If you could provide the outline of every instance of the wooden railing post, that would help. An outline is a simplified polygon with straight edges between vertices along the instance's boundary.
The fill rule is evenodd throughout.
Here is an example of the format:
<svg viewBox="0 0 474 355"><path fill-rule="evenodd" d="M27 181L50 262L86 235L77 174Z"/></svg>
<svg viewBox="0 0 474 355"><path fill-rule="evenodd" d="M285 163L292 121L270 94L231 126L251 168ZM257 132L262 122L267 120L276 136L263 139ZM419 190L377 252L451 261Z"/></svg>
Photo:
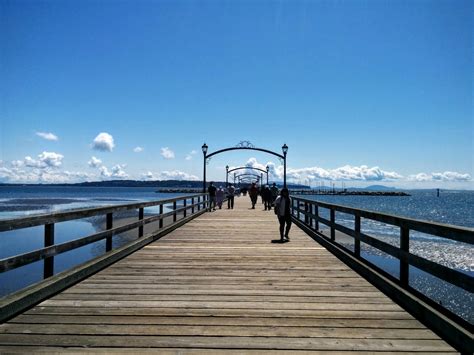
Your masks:
<svg viewBox="0 0 474 355"><path fill-rule="evenodd" d="M296 200L296 202L297 208L296 206L297 212L297 219L300 220L300 201L298 200Z"/></svg>
<svg viewBox="0 0 474 355"><path fill-rule="evenodd" d="M197 201L198 205L197 206L197 210L200 211L201 207L201 200L200 196L198 196Z"/></svg>
<svg viewBox="0 0 474 355"><path fill-rule="evenodd" d="M405 287L408 286L409 282L409 266L408 261L403 258L403 255L401 255L400 260L400 280L401 284ZM406 227L402 226L401 228L400 226L400 249L402 253L404 252L408 253L409 251L409 229Z"/></svg>
<svg viewBox="0 0 474 355"><path fill-rule="evenodd" d="M139 208L139 214L138 218L139 220L143 220L144 216L144 208ZM138 228L138 236L139 238L143 236L144 232L144 227L143 225Z"/></svg>
<svg viewBox="0 0 474 355"><path fill-rule="evenodd" d="M195 200L194 196L191 200L192 207L191 208L191 213L194 214L195 210L194 203L195 205Z"/></svg>
<svg viewBox="0 0 474 355"><path fill-rule="evenodd" d="M356 213L355 216L355 221L354 227L355 231L354 248L354 252L356 257L360 257L360 243L361 223L361 218L359 213Z"/></svg>
<svg viewBox="0 0 474 355"><path fill-rule="evenodd" d="M331 239L333 241L335 241L335 211L332 207L330 210L330 217L331 225L330 229Z"/></svg>
<svg viewBox="0 0 474 355"><path fill-rule="evenodd" d="M305 224L308 225L309 223L309 218L307 214L309 211L309 207L308 202L305 202L305 216L304 221L305 219Z"/></svg>
<svg viewBox="0 0 474 355"><path fill-rule="evenodd" d="M54 223L50 223L52 224L45 224L44 235L44 247L46 247L54 245ZM52 256L44 259L44 269L43 278L45 279L54 275L54 256Z"/></svg>
<svg viewBox="0 0 474 355"><path fill-rule="evenodd" d="M186 209L187 205L187 200L188 199L184 198L184 202L183 203L184 207L183 214L183 218L185 218L187 214L187 207Z"/></svg>
<svg viewBox="0 0 474 355"><path fill-rule="evenodd" d="M174 209L173 218L173 222L176 222L177 218L177 212L176 214L177 204L175 200L173 203L173 211Z"/></svg>
<svg viewBox="0 0 474 355"><path fill-rule="evenodd" d="M162 215L163 215L163 204L160 204L159 209L159 214ZM160 219L159 222L159 227L160 229L163 228L163 219Z"/></svg>
<svg viewBox="0 0 474 355"><path fill-rule="evenodd" d="M319 219L318 221L319 215L319 209L318 204L315 204L315 230L318 231L319 231Z"/></svg>
<svg viewBox="0 0 474 355"><path fill-rule="evenodd" d="M113 228L113 213L107 213L106 216L106 229L109 230ZM112 249L112 236L108 236L107 238L106 236L106 252L111 251Z"/></svg>

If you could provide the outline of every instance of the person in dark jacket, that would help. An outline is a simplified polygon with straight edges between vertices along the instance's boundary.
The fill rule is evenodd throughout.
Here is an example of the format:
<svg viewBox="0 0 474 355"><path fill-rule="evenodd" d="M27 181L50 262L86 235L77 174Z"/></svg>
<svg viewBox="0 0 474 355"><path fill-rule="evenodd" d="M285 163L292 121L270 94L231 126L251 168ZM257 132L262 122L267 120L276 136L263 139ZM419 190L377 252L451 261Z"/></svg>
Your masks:
<svg viewBox="0 0 474 355"><path fill-rule="evenodd" d="M252 209L255 209L255 205L257 201L258 195L258 189L255 183L252 183L252 184L249 190L249 194L251 201L252 205Z"/></svg>
<svg viewBox="0 0 474 355"><path fill-rule="evenodd" d="M227 189L228 207L228 209L233 209L234 207L234 203L235 189L233 185L230 185Z"/></svg>
<svg viewBox="0 0 474 355"><path fill-rule="evenodd" d="M211 207L215 212L216 208L216 188L213 184L213 182L210 182L210 184L208 188L209 198L209 211L211 211Z"/></svg>
<svg viewBox="0 0 474 355"><path fill-rule="evenodd" d="M272 202L272 193L268 185L266 185L263 191L263 195L265 210L271 210Z"/></svg>
<svg viewBox="0 0 474 355"><path fill-rule="evenodd" d="M289 233L291 226L292 221L291 220L291 205L292 201L289 196L289 192L287 188L283 188L280 193L280 195L276 198L275 203L274 211L278 218L280 226L280 237L281 242L289 241ZM284 229L286 224L286 230Z"/></svg>

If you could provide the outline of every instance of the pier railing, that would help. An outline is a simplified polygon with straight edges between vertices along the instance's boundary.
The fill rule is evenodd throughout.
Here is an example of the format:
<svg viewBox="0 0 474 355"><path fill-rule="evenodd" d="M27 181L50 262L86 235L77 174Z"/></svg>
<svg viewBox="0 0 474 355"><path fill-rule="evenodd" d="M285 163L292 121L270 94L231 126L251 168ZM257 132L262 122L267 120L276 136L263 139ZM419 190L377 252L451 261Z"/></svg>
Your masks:
<svg viewBox="0 0 474 355"><path fill-rule="evenodd" d="M335 254L370 281L376 284L398 302L406 306L418 319L425 320L429 324L437 323L440 328L447 327L453 321L472 334L473 325L452 312L411 286L409 277L410 267L415 267L448 283L471 293L474 292L474 278L466 273L448 267L410 252L410 234L414 231L471 245L474 244L474 229L418 220L328 203L292 196L292 208L293 220L308 233L320 241ZM399 263L399 274L398 278L378 267L366 259L361 251L361 242L397 259ZM390 244L382 240L364 233L361 224L366 220L375 221L389 225L399 230L398 246ZM402 294L406 291L449 319L446 323L433 316L433 312L422 307L416 301L412 301ZM353 217L353 229L338 223L336 211ZM337 243L336 230L352 238L353 242L353 250L342 243ZM386 282L379 282L370 270L375 271L386 279L397 287L388 287ZM457 330L449 330L448 337L462 337ZM328 227L330 234L321 232L320 223ZM370 266L369 272L363 267L356 264ZM405 290L397 294L397 289ZM322 217L322 215L329 216L329 219ZM473 343L471 335L469 342Z"/></svg>
<svg viewBox="0 0 474 355"><path fill-rule="evenodd" d="M140 248L205 211L208 207L209 201L208 194L198 194L181 196L176 198L95 208L87 208L0 221L0 232L8 231L39 226L44 226L44 244L42 248L17 255L0 259L0 274L35 262L43 260L44 264L43 279L61 279L60 275L54 275L54 259L57 255L103 240L105 241L105 254L90 260L89 265L74 267L68 275L68 282L62 281L62 289L67 286L84 278ZM57 244L55 242L55 223L82 219L98 216L105 217L105 229L87 236ZM14 297L20 299L24 296L28 296L30 300L26 303L33 303L42 300L45 294L50 294L57 291L59 286L46 291L40 288L35 291L35 287L29 287L23 296L19 290ZM23 306L13 305L8 296L0 304L1 315L0 322L20 311L26 302L20 301ZM121 247L113 249L112 237L137 228L137 239ZM127 224L114 227L114 215L132 210L138 211L138 220ZM158 222L157 229L148 235L144 235L144 226L153 222ZM145 217L145 208L158 207L158 213L149 213L150 216ZM37 293L42 294L31 297L31 293Z"/></svg>

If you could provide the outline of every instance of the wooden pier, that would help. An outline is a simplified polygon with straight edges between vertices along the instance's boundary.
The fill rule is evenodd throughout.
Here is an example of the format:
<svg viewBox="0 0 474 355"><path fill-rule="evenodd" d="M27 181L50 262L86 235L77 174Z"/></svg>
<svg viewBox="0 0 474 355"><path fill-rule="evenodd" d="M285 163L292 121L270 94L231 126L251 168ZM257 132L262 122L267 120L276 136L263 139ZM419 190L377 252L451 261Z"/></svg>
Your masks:
<svg viewBox="0 0 474 355"><path fill-rule="evenodd" d="M337 352L419 353L456 352L453 348L293 224L288 244L271 243L271 239L279 239L277 221L272 211L264 211L260 202L254 211L247 197L237 198L234 211L225 209L203 214L101 271L0 325L0 352L61 351L75 351L114 352L118 351L213 354L227 351L239 354L280 350L289 354L312 352L320 353Z"/></svg>

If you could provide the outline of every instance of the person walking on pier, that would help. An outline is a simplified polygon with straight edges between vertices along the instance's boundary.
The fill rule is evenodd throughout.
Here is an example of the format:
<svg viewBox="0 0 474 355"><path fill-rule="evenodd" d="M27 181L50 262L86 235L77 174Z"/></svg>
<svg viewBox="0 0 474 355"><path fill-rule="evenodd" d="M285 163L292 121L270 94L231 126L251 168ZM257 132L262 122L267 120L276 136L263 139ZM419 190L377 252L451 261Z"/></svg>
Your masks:
<svg viewBox="0 0 474 355"><path fill-rule="evenodd" d="M224 198L224 191L222 186L220 186L217 191L216 194L216 199L217 205L219 209L222 209L222 206Z"/></svg>
<svg viewBox="0 0 474 355"><path fill-rule="evenodd" d="M209 198L209 211L211 211L211 207L215 212L216 208L216 188L213 184L213 182L210 182L210 184L208 188Z"/></svg>
<svg viewBox="0 0 474 355"><path fill-rule="evenodd" d="M228 207L228 209L233 209L234 207L234 202L235 188L232 186L234 185L229 185L229 187L227 189Z"/></svg>
<svg viewBox="0 0 474 355"><path fill-rule="evenodd" d="M266 185L263 191L263 195L265 211L270 210L271 210L272 202L273 202L272 197L272 193L268 185Z"/></svg>
<svg viewBox="0 0 474 355"><path fill-rule="evenodd" d="M289 241L289 233L291 226L292 221L291 220L291 204L292 200L289 196L289 192L287 188L283 188L280 193L280 195L276 198L274 211L278 218L280 227L280 241L282 242ZM286 230L284 229L286 224Z"/></svg>
<svg viewBox="0 0 474 355"><path fill-rule="evenodd" d="M272 206L275 202L275 201L279 194L279 190L277 186L276 187L276 183L273 183L271 188L272 198L272 202L271 200Z"/></svg>
<svg viewBox="0 0 474 355"><path fill-rule="evenodd" d="M255 209L255 204L257 203L258 193L258 189L255 183L252 183L252 184L249 190L249 196L251 200L252 205L252 209Z"/></svg>

